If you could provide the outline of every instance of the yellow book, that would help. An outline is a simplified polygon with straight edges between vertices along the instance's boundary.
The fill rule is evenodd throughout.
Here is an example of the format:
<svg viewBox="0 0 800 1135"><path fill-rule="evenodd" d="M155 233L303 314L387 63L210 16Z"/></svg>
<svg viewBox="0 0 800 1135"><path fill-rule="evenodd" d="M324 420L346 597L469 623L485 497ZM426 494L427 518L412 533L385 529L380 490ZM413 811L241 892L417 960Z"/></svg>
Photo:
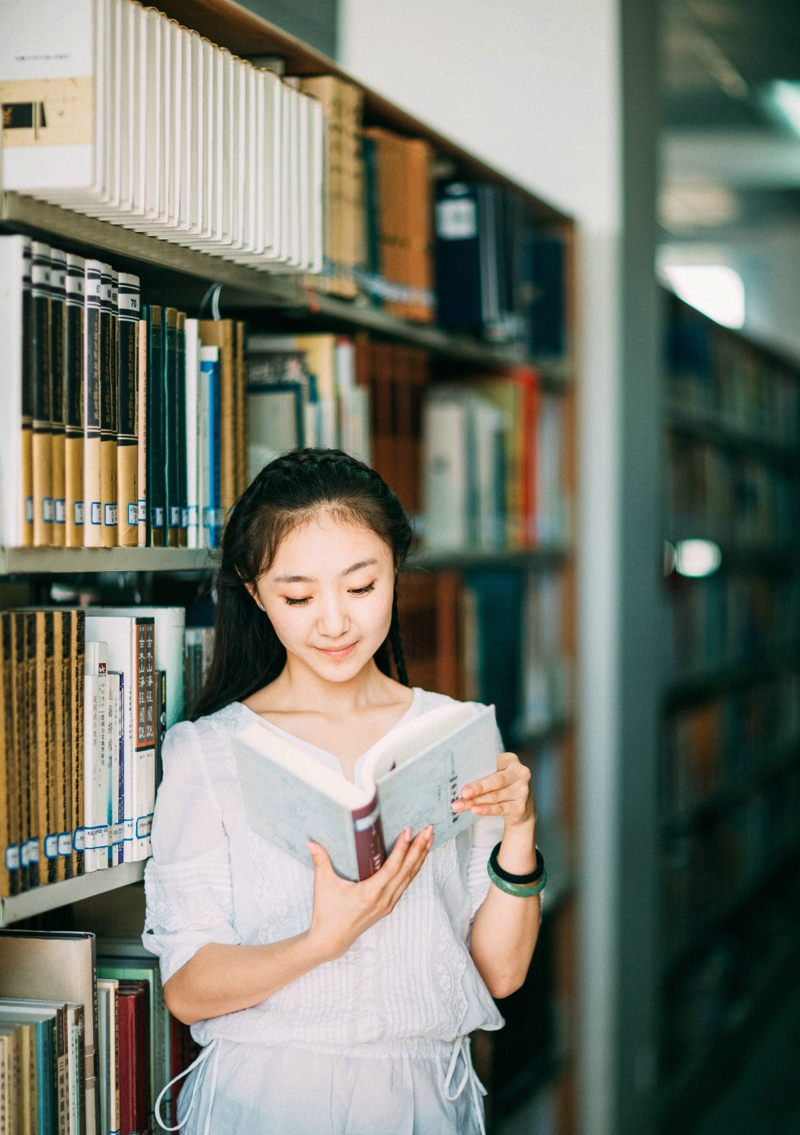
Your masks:
<svg viewBox="0 0 800 1135"><path fill-rule="evenodd" d="M105 547L117 546L118 513L117 508L117 475L118 387L117 374L118 358L117 341L118 323L117 298L118 275L109 265L103 264L101 274L101 343L100 456L101 543Z"/></svg>

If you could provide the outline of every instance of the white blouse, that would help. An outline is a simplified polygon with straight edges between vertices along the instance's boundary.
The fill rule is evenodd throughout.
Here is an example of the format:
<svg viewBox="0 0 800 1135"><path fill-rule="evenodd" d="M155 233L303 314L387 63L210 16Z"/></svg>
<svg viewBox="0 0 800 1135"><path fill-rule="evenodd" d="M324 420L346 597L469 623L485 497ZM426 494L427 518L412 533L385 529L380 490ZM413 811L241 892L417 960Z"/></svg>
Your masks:
<svg viewBox="0 0 800 1135"><path fill-rule="evenodd" d="M471 921L489 889L486 860L502 833L502 819L484 816L463 833L434 850L391 914L364 932L341 958L322 964L256 1006L197 1023L191 1033L201 1045L216 1039L272 1046L344 1047L415 1038L452 1042L478 1028L497 1029L504 1023L470 956L468 946ZM163 748L164 777L157 796L152 836L153 854L145 873L147 909L143 944L160 958L161 979L165 982L205 944L266 944L302 933L311 923L314 872L249 830L230 735L253 722L254 712L238 702L194 723L181 722L168 731ZM450 699L415 688L413 700L402 721L426 712ZM339 761L329 753L293 738L338 775L344 776ZM365 756L354 766L357 785ZM264 721L266 730L284 731Z"/></svg>

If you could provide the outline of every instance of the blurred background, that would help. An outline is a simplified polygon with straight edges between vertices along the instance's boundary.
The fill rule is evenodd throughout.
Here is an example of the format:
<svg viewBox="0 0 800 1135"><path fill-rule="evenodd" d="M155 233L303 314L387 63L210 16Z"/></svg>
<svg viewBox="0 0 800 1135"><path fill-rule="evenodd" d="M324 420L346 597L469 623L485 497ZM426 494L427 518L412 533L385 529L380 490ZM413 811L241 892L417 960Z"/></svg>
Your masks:
<svg viewBox="0 0 800 1135"><path fill-rule="evenodd" d="M208 340L242 361L239 455L230 501L273 453L313 440L371 457L414 518L420 538L401 582L402 620L412 683L496 704L505 741L531 765L549 879L540 941L525 987L501 1004L506 1029L473 1038L474 1061L486 1086L489 1135L800 1135L800 84L799 0L277 0L252 0L244 6L333 60L372 94L342 79L316 85L320 59L279 37L275 56L245 49L270 35L230 16L230 47L321 100L339 163L325 275L309 280L306 306L227 285L212 297L227 317ZM42 573L3 548L1 603L171 604L186 609L185 694L190 710L208 661L216 591L211 570ZM26 923L10 901L0 912L21 928L94 930L111 939L136 938L144 905L138 884L49 912ZM208 316L207 280L139 265L143 298ZM166 13L226 43L214 4L165 0ZM485 240L469 268L452 251L460 240L478 242ZM465 309L489 277L496 292ZM361 247L346 218L363 227Z"/></svg>

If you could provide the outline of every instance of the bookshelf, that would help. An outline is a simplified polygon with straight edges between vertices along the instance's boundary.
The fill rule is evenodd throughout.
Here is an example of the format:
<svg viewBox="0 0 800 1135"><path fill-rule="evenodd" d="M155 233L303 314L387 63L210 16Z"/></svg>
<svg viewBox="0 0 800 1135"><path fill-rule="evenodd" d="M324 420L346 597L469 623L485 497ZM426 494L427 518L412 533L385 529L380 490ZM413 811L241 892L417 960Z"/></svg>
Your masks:
<svg viewBox="0 0 800 1135"><path fill-rule="evenodd" d="M487 180L519 194L528 219L543 233L558 235L566 250L566 351L557 357L528 358L520 345L497 345L468 335L405 321L367 302L351 301L313 289L308 276L272 275L8 191L0 193L0 230L25 233L80 255L108 256L117 268L139 275L144 302L176 304L192 314L210 285L219 284L221 313L248 321L260 332L332 332L421 349L429 357L431 385L471 380L482 373L501 374L522 364L535 366L541 391L559 399L564 415L562 474L570 514L574 515L577 474L575 450L574 285L573 224L571 219L375 93L363 88L366 123L430 142L449 176ZM576 584L574 539L570 530L563 539L529 548L444 551L416 550L408 560L408 572L422 576L499 570L526 577L559 577L563 596L558 630L570 688L564 712L542 726L529 729L517 738L521 757L535 767L546 750L558 764L558 787L551 817L541 825L539 840L548 858L548 890L544 910L549 945L537 965L534 984L544 989L556 1021L546 1060L525 1061L530 1040L524 1015L515 1038L519 1068L514 1086L503 1085L492 1070L490 1037L483 1045L495 1125L538 1091L551 1092L560 1135L573 1132L576 1076L577 950L574 927L577 896L577 769L574 696L576 660ZM99 573L144 573L169 587L179 574L210 577L217 559L214 550L181 548L0 548L0 577L28 577L43 583L50 576L84 576ZM166 14L241 56L280 55L286 60L286 73L296 75L332 74L353 81L329 60L230 0L170 1L160 6ZM54 912L73 905L142 882L143 863L130 863L36 888L0 901L0 927Z"/></svg>
<svg viewBox="0 0 800 1135"><path fill-rule="evenodd" d="M724 1084L730 1080L795 975L800 944L796 871L800 856L800 722L797 714L800 565L797 522L800 499L800 366L736 332L719 327L668 293L664 296L668 349L665 409L667 476L665 539L671 543L692 538L716 542L720 553L718 570L704 578L667 577L667 645L671 652L663 691L660 793L661 1019L658 1101L661 1131L688 1131Z"/></svg>

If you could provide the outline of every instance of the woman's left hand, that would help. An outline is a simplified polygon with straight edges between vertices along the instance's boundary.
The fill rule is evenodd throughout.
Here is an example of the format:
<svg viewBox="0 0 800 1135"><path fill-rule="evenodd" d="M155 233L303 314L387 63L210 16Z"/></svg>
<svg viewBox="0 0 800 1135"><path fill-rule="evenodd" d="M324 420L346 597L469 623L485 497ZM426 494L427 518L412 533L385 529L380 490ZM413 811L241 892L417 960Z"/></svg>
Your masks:
<svg viewBox="0 0 800 1135"><path fill-rule="evenodd" d="M512 753L501 753L497 760L498 771L464 787L461 798L452 804L453 810L459 813L470 810L478 816L491 815L502 815L507 828L535 822L535 804L530 788L531 771Z"/></svg>

